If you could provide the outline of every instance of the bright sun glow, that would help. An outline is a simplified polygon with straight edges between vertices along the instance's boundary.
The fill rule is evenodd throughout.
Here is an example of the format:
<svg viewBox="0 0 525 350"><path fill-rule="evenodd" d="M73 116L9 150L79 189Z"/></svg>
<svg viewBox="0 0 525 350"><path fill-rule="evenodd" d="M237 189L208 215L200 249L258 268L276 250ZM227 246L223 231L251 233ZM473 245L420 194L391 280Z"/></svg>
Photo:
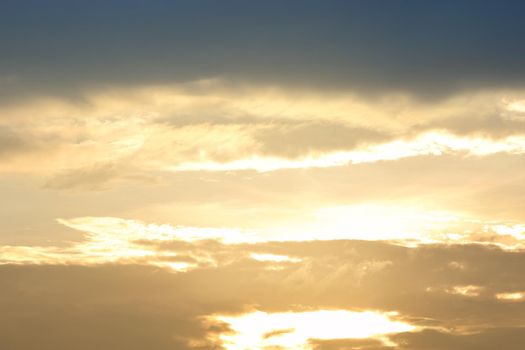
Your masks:
<svg viewBox="0 0 525 350"><path fill-rule="evenodd" d="M525 299L525 292L511 292L509 293L500 293L496 294L496 298L500 300L509 301L521 301Z"/></svg>
<svg viewBox="0 0 525 350"><path fill-rule="evenodd" d="M274 228L270 238L277 240L319 240L342 239L375 240L391 240L424 243L431 243L439 241L448 241L459 238L452 234L457 233L463 233L466 229L471 229L474 224L468 217L461 213L434 210L423 206L381 203L369 203L365 204L330 206L314 209L299 220L291 221Z"/></svg>
<svg viewBox="0 0 525 350"><path fill-rule="evenodd" d="M426 209L408 206L404 207L387 205L365 205L344 206L321 208L316 213L316 218L322 222L329 223L330 230L341 232L353 239L382 240L397 239L418 239L422 240L429 239L431 233L449 225L455 221L457 217L450 213L425 210Z"/></svg>
<svg viewBox="0 0 525 350"><path fill-rule="evenodd" d="M285 255L267 254L255 253L249 254L252 259L263 262L289 262L294 263L301 262L301 259L297 258L290 257Z"/></svg>
<svg viewBox="0 0 525 350"><path fill-rule="evenodd" d="M238 316L211 316L211 320L227 323L233 332L220 334L219 338L227 350L259 350L275 347L287 349L312 349L308 340L353 339L375 338L388 342L384 336L389 334L412 331L415 327L403 322L393 320L394 313L385 314L373 312L354 312L342 310L320 310L322 311L301 312L269 313L258 311Z"/></svg>
<svg viewBox="0 0 525 350"><path fill-rule="evenodd" d="M475 297L479 296L482 288L479 286L469 285L465 285L467 286L455 286L450 290L446 290L453 294L457 294L469 297Z"/></svg>
<svg viewBox="0 0 525 350"><path fill-rule="evenodd" d="M513 112L524 113L525 111L525 100L517 100L519 101L514 101L510 103L508 103L507 108L508 110Z"/></svg>

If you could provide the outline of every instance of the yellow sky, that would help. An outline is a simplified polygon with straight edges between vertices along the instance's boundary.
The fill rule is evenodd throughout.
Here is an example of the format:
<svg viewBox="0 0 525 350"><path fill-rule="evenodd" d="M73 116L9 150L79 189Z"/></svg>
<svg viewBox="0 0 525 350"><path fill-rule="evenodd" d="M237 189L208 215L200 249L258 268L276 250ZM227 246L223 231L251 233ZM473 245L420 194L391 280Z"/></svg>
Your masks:
<svg viewBox="0 0 525 350"><path fill-rule="evenodd" d="M30 2L22 0L0 2L0 350L477 350L490 349L521 350L525 341L525 210L525 88L523 70L523 6L513 1L359 2L329 0L321 2L150 1Z"/></svg>
<svg viewBox="0 0 525 350"><path fill-rule="evenodd" d="M218 80L187 86L162 86L94 91L81 103L57 99L39 99L4 107L2 124L11 139L0 168L4 183L0 190L11 195L11 204L5 208L0 264L7 266L72 266L97 269L113 266L140 266L191 279L201 273L226 274L214 289L227 288L248 269L260 291L247 290L239 301L233 288L225 297L235 308L208 308L194 316L205 334L177 338L186 348L221 346L225 349L317 349L320 345L340 342L398 349L408 336L431 333L465 336L480 329L480 321L461 316L453 321L436 307L429 311L423 306L399 300L414 292L417 298L437 300L466 300L504 305L521 303L525 286L510 284L499 287L475 277L437 278L397 295L395 289L398 266L413 264L445 274L474 274L477 257L467 263L454 250L486 249L486 254L522 254L525 240L525 217L521 208L525 136L521 128L525 115L520 107L525 98L523 91L477 91L435 101L420 101L402 93L371 100L347 93L328 94L259 87L235 91ZM201 295L202 275L188 293L204 303L217 303L217 296ZM434 249L447 251L436 267L428 262L425 251ZM373 299L380 288L393 295L382 304ZM254 297L271 285L284 283L284 290L267 291L268 296ZM325 243L344 247L338 256L324 250ZM504 328L510 324L494 315L494 323ZM353 289L352 302L345 301L345 288ZM384 253L386 249L404 249L403 253Z"/></svg>

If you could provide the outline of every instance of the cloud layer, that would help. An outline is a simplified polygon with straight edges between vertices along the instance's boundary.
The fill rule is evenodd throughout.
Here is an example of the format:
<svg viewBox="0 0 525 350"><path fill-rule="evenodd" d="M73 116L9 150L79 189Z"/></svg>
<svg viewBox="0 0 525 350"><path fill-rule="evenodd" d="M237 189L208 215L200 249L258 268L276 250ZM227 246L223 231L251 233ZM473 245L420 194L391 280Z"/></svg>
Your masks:
<svg viewBox="0 0 525 350"><path fill-rule="evenodd" d="M408 91L426 98L440 97L466 88L523 87L524 77L520 58L524 52L521 16L523 5L516 1L493 2L489 1L447 1L424 5L416 1L387 4L375 1L365 3L298 1L266 1L257 5L234 0L218 3L210 0L198 5L190 1L169 2L165 1L124 3L117 0L82 4L58 1L45 5L29 1L25 4L8 0L2 4L3 19L1 28L3 48L1 76L6 98L18 97L33 93L75 95L75 91L99 85L146 84L220 77L242 82L329 89L350 89L366 94L378 94L390 91Z"/></svg>
<svg viewBox="0 0 525 350"><path fill-rule="evenodd" d="M138 349L263 350L446 350L521 349L524 339L525 197L525 92L523 3L519 1L309 1L136 1L4 0L0 7L0 350Z"/></svg>
<svg viewBox="0 0 525 350"><path fill-rule="evenodd" d="M367 310L398 311L396 319L417 326L418 330L387 337L393 343L398 344L400 349L429 348L440 346L456 349L483 344L489 348L521 334L522 302L502 299L497 295L525 290L521 277L524 261L522 253L508 253L498 249L480 246L431 246L416 248L406 248L379 242L334 241L262 244L232 248L214 246L213 251L227 250L223 266L205 267L177 274L156 268L133 265L104 265L97 267L61 266L1 266L0 273L7 286L1 290L3 315L2 339L3 345L17 348L34 348L37 341L41 349L99 346L106 346L110 338L116 348L138 348L148 342L153 349L180 348L214 349L218 334L228 335L226 324L205 322L206 317L219 314L235 316L258 310L269 312L300 312L322 310ZM294 256L302 259L303 263L263 262L241 257L243 249ZM316 348L341 348L357 341L311 339ZM479 293L457 293L453 290L465 290L466 286L475 286ZM177 245L166 245L168 251L177 251ZM369 340L369 345L381 348L385 346ZM34 334L31 338L20 336L27 332Z"/></svg>

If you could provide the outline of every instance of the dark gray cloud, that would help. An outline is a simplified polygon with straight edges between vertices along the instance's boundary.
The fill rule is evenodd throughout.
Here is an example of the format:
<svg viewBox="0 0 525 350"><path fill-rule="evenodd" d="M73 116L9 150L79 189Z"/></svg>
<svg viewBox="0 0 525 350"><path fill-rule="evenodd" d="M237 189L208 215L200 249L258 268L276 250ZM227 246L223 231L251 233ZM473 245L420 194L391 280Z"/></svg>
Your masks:
<svg viewBox="0 0 525 350"><path fill-rule="evenodd" d="M22 1L2 1L0 22L2 94L3 98L35 93L74 95L77 88L111 84L135 84L184 81L213 77L259 84L273 84L328 89L349 89L372 94L390 91L408 91L423 97L443 96L457 89L524 86L525 76L521 60L525 52L524 29L522 22L523 3L519 1L441 1L432 3L415 1L267 1L255 3L234 0L222 1L157 1L149 2L120 0L80 2L58 0L45 3L26 0Z"/></svg>

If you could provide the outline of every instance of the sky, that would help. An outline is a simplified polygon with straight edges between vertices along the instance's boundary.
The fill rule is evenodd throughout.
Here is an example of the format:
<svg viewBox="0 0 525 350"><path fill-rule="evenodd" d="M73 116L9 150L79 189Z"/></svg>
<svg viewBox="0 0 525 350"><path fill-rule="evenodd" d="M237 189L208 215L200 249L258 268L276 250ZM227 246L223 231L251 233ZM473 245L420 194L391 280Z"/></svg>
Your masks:
<svg viewBox="0 0 525 350"><path fill-rule="evenodd" d="M2 0L0 8L0 348L8 350L456 350L522 349L525 338L525 99L525 33L523 1L309 0L148 0Z"/></svg>

